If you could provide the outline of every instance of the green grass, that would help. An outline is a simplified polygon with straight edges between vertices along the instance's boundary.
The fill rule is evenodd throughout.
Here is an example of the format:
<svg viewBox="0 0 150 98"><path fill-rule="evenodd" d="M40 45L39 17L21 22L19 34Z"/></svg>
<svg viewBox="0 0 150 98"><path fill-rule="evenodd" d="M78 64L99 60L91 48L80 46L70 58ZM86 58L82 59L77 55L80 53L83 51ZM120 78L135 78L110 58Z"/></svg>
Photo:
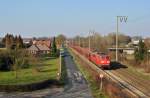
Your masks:
<svg viewBox="0 0 150 98"><path fill-rule="evenodd" d="M60 82L63 84L67 84L68 80L67 76L67 72L64 58L63 56L61 60L62 60L62 64L61 67L62 65L61 69L62 67L61 71L61 75Z"/></svg>
<svg viewBox="0 0 150 98"><path fill-rule="evenodd" d="M77 66L84 76L88 82L89 85L93 96L95 98L109 98L107 96L102 93L100 95L100 90L98 85L97 87L96 81L92 79L93 77L93 75L89 73L89 72L86 68L82 67L84 66L79 63L81 62L76 59L74 59L75 62ZM71 49L70 52L73 57L74 57L76 56L72 53Z"/></svg>
<svg viewBox="0 0 150 98"><path fill-rule="evenodd" d="M126 55L126 58L129 60L134 60L134 55Z"/></svg>
<svg viewBox="0 0 150 98"><path fill-rule="evenodd" d="M34 68L22 69L18 71L18 77L16 80L15 76L15 72L13 71L4 72L0 72L0 85L10 85L23 84L27 84L31 83L38 82L45 80L51 79L55 79L57 78L57 74L59 67L59 58L54 58L56 59L42 59L42 65L40 67L39 71L34 71L32 70L36 68Z"/></svg>
<svg viewBox="0 0 150 98"><path fill-rule="evenodd" d="M134 74L144 79L149 80L150 80L150 73L146 73L144 69L144 68L134 66L130 64L126 61L127 62L122 62L122 64L127 65L128 68L127 69L130 73Z"/></svg>

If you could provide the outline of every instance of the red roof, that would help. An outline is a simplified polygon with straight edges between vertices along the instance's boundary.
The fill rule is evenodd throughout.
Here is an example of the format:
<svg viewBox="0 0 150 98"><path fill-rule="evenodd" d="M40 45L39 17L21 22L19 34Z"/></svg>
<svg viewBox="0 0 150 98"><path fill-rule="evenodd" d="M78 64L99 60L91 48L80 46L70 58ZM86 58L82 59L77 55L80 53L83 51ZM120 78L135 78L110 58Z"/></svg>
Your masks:
<svg viewBox="0 0 150 98"><path fill-rule="evenodd" d="M34 39L33 44L38 45L45 45L50 48L51 44L51 41L49 40L35 40Z"/></svg>

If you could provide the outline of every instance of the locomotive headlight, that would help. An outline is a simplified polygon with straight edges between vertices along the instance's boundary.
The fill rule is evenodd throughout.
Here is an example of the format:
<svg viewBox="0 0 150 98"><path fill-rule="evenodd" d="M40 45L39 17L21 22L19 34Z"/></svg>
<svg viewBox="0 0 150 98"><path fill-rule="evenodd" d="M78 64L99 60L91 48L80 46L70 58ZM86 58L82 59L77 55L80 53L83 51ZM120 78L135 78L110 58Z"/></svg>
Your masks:
<svg viewBox="0 0 150 98"><path fill-rule="evenodd" d="M110 61L107 61L107 63L110 63Z"/></svg>
<svg viewBox="0 0 150 98"><path fill-rule="evenodd" d="M104 61L101 61L101 63L104 63Z"/></svg>

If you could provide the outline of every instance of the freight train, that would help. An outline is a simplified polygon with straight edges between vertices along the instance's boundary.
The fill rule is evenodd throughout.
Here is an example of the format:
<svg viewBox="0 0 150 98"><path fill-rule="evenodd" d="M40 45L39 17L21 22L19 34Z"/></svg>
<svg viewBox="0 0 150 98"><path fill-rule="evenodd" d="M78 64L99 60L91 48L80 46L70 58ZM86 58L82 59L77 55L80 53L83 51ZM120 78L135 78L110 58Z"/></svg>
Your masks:
<svg viewBox="0 0 150 98"><path fill-rule="evenodd" d="M110 69L111 65L110 67L110 58L108 54L97 52L93 52L88 49L89 48L84 48L77 46L72 46L73 50L74 49L79 53L84 56L90 61L97 65L99 67L103 69Z"/></svg>

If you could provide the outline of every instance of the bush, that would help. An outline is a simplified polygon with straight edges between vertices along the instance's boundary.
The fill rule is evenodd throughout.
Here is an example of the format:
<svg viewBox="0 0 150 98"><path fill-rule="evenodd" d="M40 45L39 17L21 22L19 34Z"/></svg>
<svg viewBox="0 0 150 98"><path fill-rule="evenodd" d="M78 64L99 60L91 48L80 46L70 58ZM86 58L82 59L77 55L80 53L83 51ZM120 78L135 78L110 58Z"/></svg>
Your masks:
<svg viewBox="0 0 150 98"><path fill-rule="evenodd" d="M144 43L144 41L143 43L141 39L138 45L138 47L135 51L135 55L134 53L135 57L135 60L139 62L144 60L144 56L145 57L147 52L147 48Z"/></svg>
<svg viewBox="0 0 150 98"><path fill-rule="evenodd" d="M24 68L29 68L31 64L32 63L33 63L32 59L36 57L34 57L32 56L27 54L26 51L27 50L21 50L23 49L19 50L16 50L18 51L12 50L4 50L0 52L0 71L8 71L15 70L13 68L15 64L16 63L18 63L15 61L19 61L18 66L15 67Z"/></svg>
<svg viewBox="0 0 150 98"><path fill-rule="evenodd" d="M50 55L50 57L59 57L60 53L61 52L57 49L56 53L51 52Z"/></svg>
<svg viewBox="0 0 150 98"><path fill-rule="evenodd" d="M3 71L7 71L11 70L11 66L13 63L11 57L10 57L8 52L0 52L0 70Z"/></svg>

